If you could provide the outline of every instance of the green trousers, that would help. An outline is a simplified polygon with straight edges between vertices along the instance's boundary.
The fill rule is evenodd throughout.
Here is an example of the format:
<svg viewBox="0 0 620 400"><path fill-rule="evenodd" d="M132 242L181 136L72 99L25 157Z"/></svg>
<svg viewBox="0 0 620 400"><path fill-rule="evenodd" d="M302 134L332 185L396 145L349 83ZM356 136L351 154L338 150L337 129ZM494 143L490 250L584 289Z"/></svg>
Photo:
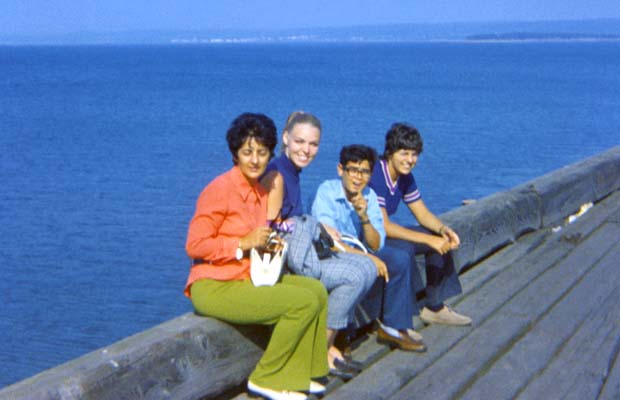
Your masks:
<svg viewBox="0 0 620 400"><path fill-rule="evenodd" d="M284 275L282 281L273 286L254 287L250 280L240 281L221 281L204 279L194 282L191 287L191 299L197 313L237 324L253 324L274 325L272 336L264 353L249 379L257 385L277 390L301 391L309 389L310 379L327 375L328 371L327 360L326 324L327 314L327 292L319 280L293 275Z"/></svg>

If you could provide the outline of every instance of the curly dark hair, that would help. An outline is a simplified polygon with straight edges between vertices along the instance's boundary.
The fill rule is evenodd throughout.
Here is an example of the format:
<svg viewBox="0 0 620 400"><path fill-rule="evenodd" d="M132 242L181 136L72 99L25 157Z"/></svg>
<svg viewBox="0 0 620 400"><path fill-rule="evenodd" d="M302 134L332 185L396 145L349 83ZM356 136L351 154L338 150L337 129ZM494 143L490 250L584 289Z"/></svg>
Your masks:
<svg viewBox="0 0 620 400"><path fill-rule="evenodd" d="M248 138L253 138L259 143L267 147L270 152L270 158L273 157L275 147L277 143L277 129L272 119L265 115L260 113L243 113L233 120L227 132L226 140L227 140L229 149L233 157L233 162L237 165L237 153Z"/></svg>
<svg viewBox="0 0 620 400"><path fill-rule="evenodd" d="M377 156L376 151L371 147L365 145L357 144L345 146L340 150L340 156L339 161L342 166L346 167L347 163L351 162L358 163L367 160L369 163L370 169L372 170L376 162Z"/></svg>
<svg viewBox="0 0 620 400"><path fill-rule="evenodd" d="M394 123L387 132L385 138L385 145L383 157L387 158L397 151L402 149L415 151L419 154L421 154L423 150L423 140L418 130L414 127L405 123Z"/></svg>

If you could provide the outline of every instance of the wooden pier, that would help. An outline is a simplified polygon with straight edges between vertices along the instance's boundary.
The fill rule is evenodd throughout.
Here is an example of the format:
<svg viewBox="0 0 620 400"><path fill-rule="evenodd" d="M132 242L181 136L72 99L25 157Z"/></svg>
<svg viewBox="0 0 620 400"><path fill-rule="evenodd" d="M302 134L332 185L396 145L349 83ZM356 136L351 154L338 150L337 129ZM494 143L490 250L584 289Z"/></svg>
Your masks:
<svg viewBox="0 0 620 400"><path fill-rule="evenodd" d="M463 294L451 300L451 305L474 319L471 327L424 326L418 318L414 322L429 347L425 354L392 351L377 343L372 333L363 336L354 344L353 357L365 363L366 368L358 377L346 383L336 379L330 381L325 399L545 399L549 398L620 399L620 183L620 146L606 152L442 215L443 219L460 233L462 245L454 257L461 274ZM260 356L269 334L265 327L239 327L189 313L180 317L0 390L0 399L247 399L243 389L245 381ZM568 217L590 201L594 206L569 224Z"/></svg>
<svg viewBox="0 0 620 400"><path fill-rule="evenodd" d="M465 293L452 303L462 312L474 318L474 326L462 328L429 326L421 330L430 349L423 355L399 351L386 352L370 337L354 351L354 356L367 362L370 366L353 380L331 391L325 399L513 399L549 399L553 398L600 399L620 398L620 361L618 355L620 348L620 192L615 192L571 224L554 233L551 229L539 230L525 235L515 242L484 260L461 276Z"/></svg>

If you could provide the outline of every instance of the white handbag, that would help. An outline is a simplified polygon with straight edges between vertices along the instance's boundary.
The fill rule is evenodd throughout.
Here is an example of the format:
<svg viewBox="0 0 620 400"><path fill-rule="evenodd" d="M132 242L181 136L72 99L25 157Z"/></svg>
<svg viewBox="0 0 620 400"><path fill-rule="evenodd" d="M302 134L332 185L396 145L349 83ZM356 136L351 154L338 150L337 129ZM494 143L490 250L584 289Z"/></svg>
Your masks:
<svg viewBox="0 0 620 400"><path fill-rule="evenodd" d="M250 259L251 263L250 270L251 279L254 286L273 286L279 279L282 269L283 264L286 259L286 255L288 248L288 243L283 242L283 246L277 251L273 253L269 252L264 252L261 258L260 253L253 247L250 252Z"/></svg>

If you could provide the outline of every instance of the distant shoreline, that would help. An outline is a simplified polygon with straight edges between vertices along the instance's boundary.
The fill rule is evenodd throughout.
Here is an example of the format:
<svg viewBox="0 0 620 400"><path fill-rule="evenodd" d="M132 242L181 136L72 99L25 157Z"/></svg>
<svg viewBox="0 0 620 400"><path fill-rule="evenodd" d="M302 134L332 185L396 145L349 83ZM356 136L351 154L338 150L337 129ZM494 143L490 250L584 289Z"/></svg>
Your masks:
<svg viewBox="0 0 620 400"><path fill-rule="evenodd" d="M614 39L601 39L586 38L582 39L404 39L400 40L390 39L348 40L344 39L324 40L277 40L222 40L186 41L172 40L168 42L158 42L148 43L138 42L134 43L130 42L116 42L50 43L46 42L36 43L0 43L0 48L5 47L148 47L169 46L173 47L214 46L273 45L331 45L348 44L352 45L392 44L473 44L523 44L548 43L620 43L620 38Z"/></svg>
<svg viewBox="0 0 620 400"><path fill-rule="evenodd" d="M427 24L423 23L349 26L345 27L322 27L291 29L247 29L147 30L100 32L88 31L31 36L15 35L0 35L0 45L167 45L176 44L183 45L251 43L263 44L294 43L388 43L479 42L568 42L620 41L620 19L590 19L592 20L485 22Z"/></svg>
<svg viewBox="0 0 620 400"><path fill-rule="evenodd" d="M615 43L620 41L620 35L616 37L542 37L538 38L496 37L485 38L481 37L447 38L429 38L425 39L415 38L395 38L391 37L379 38L327 38L323 37L289 38L278 37L274 38L265 37L255 38L248 37L238 38L176 38L165 41L145 42L136 41L118 42L114 41L106 42L95 41L91 42L64 43L42 42L23 43L17 42L0 42L0 47L79 47L83 46L102 47L108 46L112 47L135 46L206 46L261 45L288 45L321 44L326 45L335 44L369 44L410 44L455 43L466 44L521 43Z"/></svg>
<svg viewBox="0 0 620 400"><path fill-rule="evenodd" d="M465 39L478 42L511 42L515 41L522 42L572 42L581 42L616 41L620 41L620 35L614 34L571 33L547 32L549 33L527 32L512 32L508 33L492 33L469 35Z"/></svg>

